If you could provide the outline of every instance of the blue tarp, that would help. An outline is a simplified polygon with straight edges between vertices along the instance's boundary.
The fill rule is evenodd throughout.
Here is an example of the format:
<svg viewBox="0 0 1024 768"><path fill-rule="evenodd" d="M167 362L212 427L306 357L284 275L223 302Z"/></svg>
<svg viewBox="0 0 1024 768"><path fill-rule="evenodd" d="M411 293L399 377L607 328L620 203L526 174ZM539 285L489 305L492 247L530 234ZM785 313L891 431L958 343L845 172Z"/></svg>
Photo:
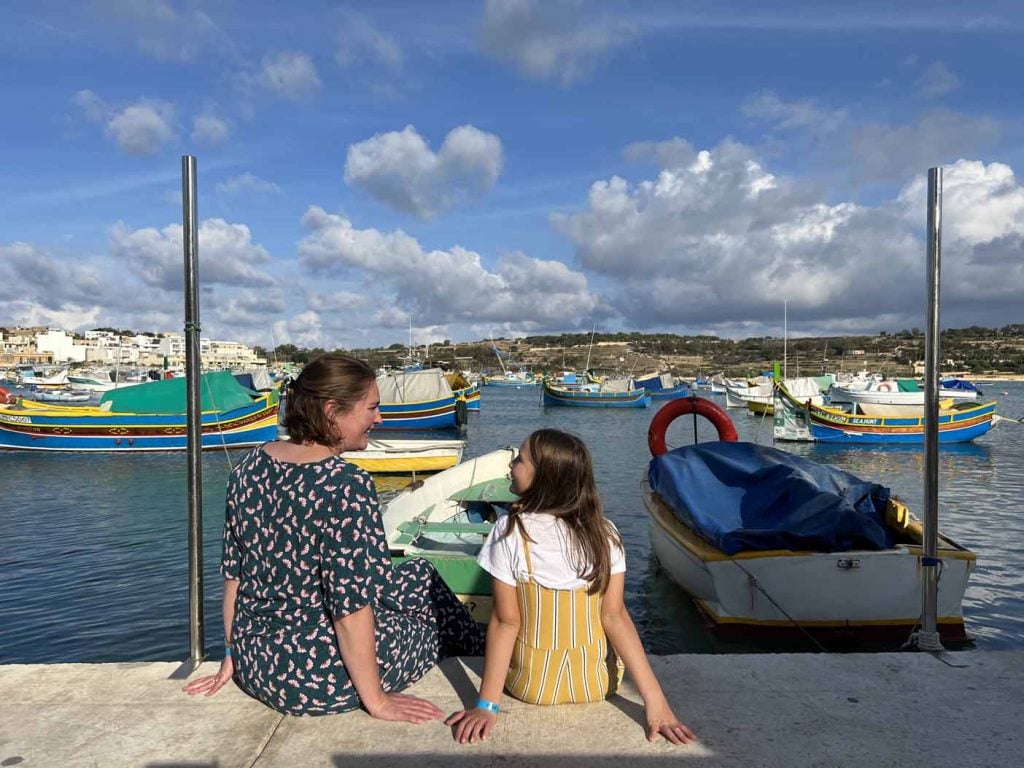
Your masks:
<svg viewBox="0 0 1024 768"><path fill-rule="evenodd" d="M972 382L962 379L952 378L950 379L942 380L940 383L940 387L947 390L970 391L976 391L980 392Z"/></svg>
<svg viewBox="0 0 1024 768"><path fill-rule="evenodd" d="M890 494L889 488L865 481L829 465L824 465L766 446L744 442L712 442L682 447L650 460L649 477L650 485L673 510L680 520L728 555L743 551L780 549L833 552L857 549L879 550L893 546L892 533L884 526L884 513Z"/></svg>

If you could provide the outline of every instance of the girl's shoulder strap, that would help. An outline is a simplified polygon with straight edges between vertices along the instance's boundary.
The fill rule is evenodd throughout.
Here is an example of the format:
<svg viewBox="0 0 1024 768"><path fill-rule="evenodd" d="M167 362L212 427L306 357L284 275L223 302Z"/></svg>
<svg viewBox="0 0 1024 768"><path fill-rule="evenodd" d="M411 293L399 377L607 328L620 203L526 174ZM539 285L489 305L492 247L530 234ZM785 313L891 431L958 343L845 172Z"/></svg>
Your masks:
<svg viewBox="0 0 1024 768"><path fill-rule="evenodd" d="M528 578L532 578L532 563L529 546L529 537L525 530L525 523L520 515L518 520L513 523L516 527L516 532L520 539L523 549Z"/></svg>

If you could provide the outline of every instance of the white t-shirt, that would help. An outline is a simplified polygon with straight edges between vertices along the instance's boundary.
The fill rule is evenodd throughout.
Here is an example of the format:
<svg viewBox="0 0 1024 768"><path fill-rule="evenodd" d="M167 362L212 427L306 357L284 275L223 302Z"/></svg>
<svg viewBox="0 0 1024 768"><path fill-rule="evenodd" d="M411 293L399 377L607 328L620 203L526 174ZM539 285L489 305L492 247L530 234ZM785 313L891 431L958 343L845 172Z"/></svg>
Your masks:
<svg viewBox="0 0 1024 768"><path fill-rule="evenodd" d="M587 586L588 582L579 577L578 572L572 561L569 529L562 520L552 515L541 513L524 513L520 518L532 540L529 545L534 579L542 586L553 589L574 589ZM520 534L516 529L507 537L502 538L509 519L505 514L498 518L483 545L478 558L479 565L497 579L512 586L519 580L526 580L528 572ZM610 540L611 574L624 573L626 569L624 551Z"/></svg>

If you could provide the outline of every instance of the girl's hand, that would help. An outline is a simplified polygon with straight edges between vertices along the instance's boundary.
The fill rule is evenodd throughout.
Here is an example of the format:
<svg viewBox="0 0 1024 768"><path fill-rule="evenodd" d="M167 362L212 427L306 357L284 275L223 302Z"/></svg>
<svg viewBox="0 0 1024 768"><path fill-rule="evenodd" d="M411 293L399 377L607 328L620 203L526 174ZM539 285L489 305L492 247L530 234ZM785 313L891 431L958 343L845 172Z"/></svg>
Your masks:
<svg viewBox="0 0 1024 768"><path fill-rule="evenodd" d="M411 722L416 724L420 724L433 720L438 720L443 717L443 713L440 709L430 702L411 695L394 693L384 693L378 701L374 702L372 706L364 702L367 712L376 719L391 721Z"/></svg>
<svg viewBox="0 0 1024 768"><path fill-rule="evenodd" d="M233 659L229 656L223 659L219 670L216 674L204 676L193 680L183 687L184 691L190 695L204 694L207 696L211 696L218 692L233 676Z"/></svg>
<svg viewBox="0 0 1024 768"><path fill-rule="evenodd" d="M497 721L497 714L478 708L471 708L454 714L445 720L445 724L453 727L453 736L456 741L462 744L485 740L492 730Z"/></svg>
<svg viewBox="0 0 1024 768"><path fill-rule="evenodd" d="M694 732L687 726L679 721L667 705L664 708L647 709L647 740L653 742L660 733L665 739L676 745L685 745L697 739Z"/></svg>

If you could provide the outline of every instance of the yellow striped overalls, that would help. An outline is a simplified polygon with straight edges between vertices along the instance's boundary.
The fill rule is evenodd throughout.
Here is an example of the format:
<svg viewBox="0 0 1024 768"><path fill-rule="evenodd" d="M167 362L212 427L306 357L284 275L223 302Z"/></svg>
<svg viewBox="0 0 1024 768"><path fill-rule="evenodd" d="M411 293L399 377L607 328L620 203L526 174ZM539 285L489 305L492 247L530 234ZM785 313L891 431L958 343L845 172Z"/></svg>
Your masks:
<svg viewBox="0 0 1024 768"><path fill-rule="evenodd" d="M588 594L586 587L574 589L550 589L534 581L528 541L519 531L522 540L527 570L527 580L517 580L517 596L521 621L505 686L510 695L526 703L546 705L600 701L615 691L621 675L614 652L610 651L600 617L602 595Z"/></svg>

